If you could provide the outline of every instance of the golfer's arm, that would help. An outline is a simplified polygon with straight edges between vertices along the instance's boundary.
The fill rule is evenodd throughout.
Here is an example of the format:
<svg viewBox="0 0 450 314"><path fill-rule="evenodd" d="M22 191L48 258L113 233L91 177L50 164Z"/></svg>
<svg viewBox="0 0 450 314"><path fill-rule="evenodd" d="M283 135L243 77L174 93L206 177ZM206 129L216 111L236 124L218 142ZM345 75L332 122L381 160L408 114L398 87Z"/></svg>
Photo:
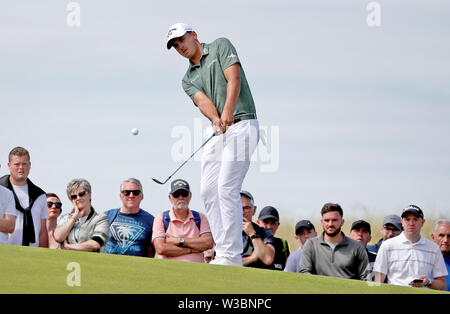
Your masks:
<svg viewBox="0 0 450 314"><path fill-rule="evenodd" d="M198 107L204 116L205 116L213 123L219 119L219 116L216 108L213 102L207 96L207 95L200 91L194 95L194 102Z"/></svg>
<svg viewBox="0 0 450 314"><path fill-rule="evenodd" d="M240 93L241 84L240 63L235 63L229 67L224 70L224 75L227 81L227 94L223 112L228 112L231 116L233 113L235 104L238 98Z"/></svg>

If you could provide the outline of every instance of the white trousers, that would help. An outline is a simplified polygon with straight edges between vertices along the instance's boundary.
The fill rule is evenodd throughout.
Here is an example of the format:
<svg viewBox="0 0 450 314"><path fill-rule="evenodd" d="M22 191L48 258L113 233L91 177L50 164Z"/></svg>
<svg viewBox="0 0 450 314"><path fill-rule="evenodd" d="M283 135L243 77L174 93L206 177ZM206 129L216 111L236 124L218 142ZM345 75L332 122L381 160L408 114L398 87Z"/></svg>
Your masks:
<svg viewBox="0 0 450 314"><path fill-rule="evenodd" d="M215 243L216 256L240 260L243 249L242 231L243 219L242 206L240 194L242 184L250 165L250 159L258 143L259 137L259 122L255 119L241 121L230 126L224 134L215 137L204 147L201 166L201 196L204 202L207 216Z"/></svg>

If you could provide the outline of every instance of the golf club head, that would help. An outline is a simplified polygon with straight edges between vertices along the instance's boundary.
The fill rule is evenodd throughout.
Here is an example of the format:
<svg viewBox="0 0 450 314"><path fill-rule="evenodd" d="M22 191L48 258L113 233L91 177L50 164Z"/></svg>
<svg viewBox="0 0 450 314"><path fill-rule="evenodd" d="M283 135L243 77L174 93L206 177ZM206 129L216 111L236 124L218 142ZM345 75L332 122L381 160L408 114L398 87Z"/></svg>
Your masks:
<svg viewBox="0 0 450 314"><path fill-rule="evenodd" d="M162 185L166 183L167 181L167 180L163 182L160 181L154 178L152 178L153 181L158 184Z"/></svg>

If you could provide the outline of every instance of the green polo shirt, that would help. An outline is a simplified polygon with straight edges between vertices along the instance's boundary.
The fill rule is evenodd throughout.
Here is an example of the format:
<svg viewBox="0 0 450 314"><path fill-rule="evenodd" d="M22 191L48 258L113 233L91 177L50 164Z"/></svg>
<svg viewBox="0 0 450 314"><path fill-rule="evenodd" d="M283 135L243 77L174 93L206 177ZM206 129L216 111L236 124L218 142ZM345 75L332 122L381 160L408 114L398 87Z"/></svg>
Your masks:
<svg viewBox="0 0 450 314"><path fill-rule="evenodd" d="M236 50L229 40L225 38L220 38L209 44L202 43L202 55L199 65L195 65L191 62L182 82L183 89L192 100L197 92L202 91L214 103L220 116L223 110L225 104L227 93L227 81L224 75L224 70L235 63L240 63ZM240 94L234 107L234 115L249 113L256 113L254 102L241 64L240 68L241 78L241 85Z"/></svg>

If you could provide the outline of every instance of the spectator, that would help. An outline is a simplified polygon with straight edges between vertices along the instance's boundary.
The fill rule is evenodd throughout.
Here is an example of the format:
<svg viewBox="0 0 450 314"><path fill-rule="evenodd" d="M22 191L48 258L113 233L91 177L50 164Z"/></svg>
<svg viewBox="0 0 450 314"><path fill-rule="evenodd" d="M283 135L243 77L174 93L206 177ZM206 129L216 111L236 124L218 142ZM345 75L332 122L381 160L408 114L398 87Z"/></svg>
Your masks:
<svg viewBox="0 0 450 314"><path fill-rule="evenodd" d="M371 263L375 262L376 256L376 254L367 250L367 245L371 240L371 227L369 223L363 220L358 220L352 223L350 234L349 232L349 238L353 239L361 243L366 249L368 256L369 263Z"/></svg>
<svg viewBox="0 0 450 314"><path fill-rule="evenodd" d="M434 232L431 236L433 241L438 245L442 254L447 270L448 275L445 277L446 281L446 286L445 290L450 291L450 220L438 220L435 226Z"/></svg>
<svg viewBox="0 0 450 314"><path fill-rule="evenodd" d="M204 257L202 252L213 247L213 240L207 218L203 214L189 209L189 205L192 195L188 182L179 178L171 183L171 190L169 196L172 206L171 210L161 213L156 216L153 227L153 242L158 258L178 260L204 263Z"/></svg>
<svg viewBox="0 0 450 314"><path fill-rule="evenodd" d="M427 287L432 289L445 290L445 278L448 274L441 252L437 244L423 237L420 232L425 222L422 210L417 205L410 205L402 210L401 219L404 231L398 236L388 240L383 243L378 252L376 260L373 269L375 273L375 281L381 283L385 281L386 275L389 284L418 287ZM430 275L434 277L434 280L429 279Z"/></svg>
<svg viewBox="0 0 450 314"><path fill-rule="evenodd" d="M54 233L55 240L61 244L60 248L70 250L99 252L108 239L109 233L109 226L108 217L104 214L100 214L95 211L91 204L92 200L92 193L91 186L87 180L83 179L74 179L67 185L67 195L72 202L73 206L71 213L63 215L59 219L57 227Z"/></svg>
<svg viewBox="0 0 450 314"><path fill-rule="evenodd" d="M368 245L367 247L368 251L377 254L378 251L382 243L386 240L397 236L401 233L403 229L400 216L395 215L389 215L384 218L383 223L383 224L380 231L382 236L382 240L381 238L375 245Z"/></svg>
<svg viewBox="0 0 450 314"><path fill-rule="evenodd" d="M276 208L269 206L265 206L260 212L257 222L259 226L272 231L274 238L274 243L275 253L274 260L270 268L276 270L283 270L285 267L287 259L290 253L289 248L287 241L281 238L275 237L276 232L280 224L279 219L279 214Z"/></svg>
<svg viewBox="0 0 450 314"><path fill-rule="evenodd" d="M214 248L210 248L212 249L205 250L203 253L204 257L204 261L205 263L209 263L213 260L214 260L215 255L215 251Z"/></svg>
<svg viewBox="0 0 450 314"><path fill-rule="evenodd" d="M300 272L304 273L363 280L366 278L366 270L368 262L368 258L363 246L358 242L345 236L341 230L344 223L342 207L337 204L328 203L323 206L321 213L322 215L321 223L324 230L323 234L315 238L309 239L304 246L300 261Z"/></svg>
<svg viewBox="0 0 450 314"><path fill-rule="evenodd" d="M10 175L6 175L0 178L0 184L13 192L17 213L14 232L9 235L8 244L38 247L48 247L48 235L46 226L46 222L48 215L45 192L34 184L28 177L31 167L30 155L28 151L21 147L15 147L9 154L9 159L8 166L10 171Z"/></svg>
<svg viewBox="0 0 450 314"><path fill-rule="evenodd" d="M15 226L16 214L17 216L13 193L8 189L0 185L0 244L8 244L9 234L14 232Z"/></svg>
<svg viewBox="0 0 450 314"><path fill-rule="evenodd" d="M289 255L286 264L284 271L289 272L295 272L300 273L300 262L302 249L307 240L317 236L314 225L308 220L300 220L295 227L295 235L296 233L295 239L299 242L300 246L296 251Z"/></svg>
<svg viewBox="0 0 450 314"><path fill-rule="evenodd" d="M119 195L122 202L121 208L117 209L112 209L105 212L108 217L110 225L110 235L104 249L104 253L111 254L128 255L146 257L154 257L154 249L151 242L152 238L152 232L154 216L139 207L144 197L142 185L139 179L131 178L122 182Z"/></svg>
<svg viewBox="0 0 450 314"><path fill-rule="evenodd" d="M57 224L57 218L61 215L62 211L62 204L58 196L54 193L48 193L46 194L48 213L47 226L48 236L49 248L53 249L57 249L60 244L55 240L54 236L54 232L56 228Z"/></svg>
<svg viewBox="0 0 450 314"><path fill-rule="evenodd" d="M244 251L243 249L242 260L243 266L262 268L269 268L273 264L275 253L273 232L263 228L252 222L252 218L256 212L256 208L253 197L248 191L240 191L243 213L243 229L242 234Z"/></svg>

